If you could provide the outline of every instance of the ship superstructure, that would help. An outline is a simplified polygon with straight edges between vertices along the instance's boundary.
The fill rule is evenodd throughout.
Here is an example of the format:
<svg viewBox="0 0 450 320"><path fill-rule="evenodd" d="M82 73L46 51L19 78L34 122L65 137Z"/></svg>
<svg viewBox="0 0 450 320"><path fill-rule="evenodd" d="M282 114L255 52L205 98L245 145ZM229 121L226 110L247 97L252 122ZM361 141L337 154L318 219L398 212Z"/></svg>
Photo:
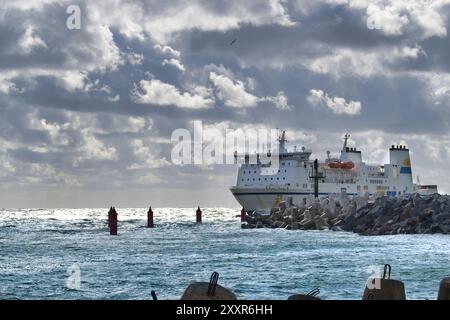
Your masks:
<svg viewBox="0 0 450 320"><path fill-rule="evenodd" d="M417 191L419 187L413 183L411 164L409 149L403 145L392 145L389 151L389 164L370 165L363 162L361 151L348 145L349 134L344 135L344 143L338 158L332 158L328 150L326 160L318 162L317 175L313 175L314 171L314 160L310 159L312 151L303 147L299 150L288 151L286 147L286 134L284 130L279 138L279 161L278 170L269 175L264 170L264 166L259 162L250 164L248 154L243 157L244 161L239 167L236 185L230 188L237 201L245 208L250 211L255 210L267 210L273 207L277 201L290 201L294 203L298 203L307 196L314 193L314 185L317 179L318 185L318 195L322 196L343 191L350 195L369 193L369 194L380 193L391 196L405 196Z"/></svg>

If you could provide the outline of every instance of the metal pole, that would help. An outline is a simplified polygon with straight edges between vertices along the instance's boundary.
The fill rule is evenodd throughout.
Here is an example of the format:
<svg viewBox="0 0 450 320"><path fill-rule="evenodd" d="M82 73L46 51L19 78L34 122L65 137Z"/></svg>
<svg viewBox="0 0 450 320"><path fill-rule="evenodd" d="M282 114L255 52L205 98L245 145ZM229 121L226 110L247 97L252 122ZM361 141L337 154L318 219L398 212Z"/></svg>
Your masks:
<svg viewBox="0 0 450 320"><path fill-rule="evenodd" d="M314 162L314 197L317 198L318 198L319 194L319 182L318 165L318 159L315 159Z"/></svg>

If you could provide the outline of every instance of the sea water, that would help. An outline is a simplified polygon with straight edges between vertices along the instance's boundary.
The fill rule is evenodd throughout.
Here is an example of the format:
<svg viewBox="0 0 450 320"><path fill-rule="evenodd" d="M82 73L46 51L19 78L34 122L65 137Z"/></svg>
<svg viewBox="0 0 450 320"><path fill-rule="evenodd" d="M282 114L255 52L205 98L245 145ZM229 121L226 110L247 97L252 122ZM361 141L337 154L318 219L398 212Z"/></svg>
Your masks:
<svg viewBox="0 0 450 320"><path fill-rule="evenodd" d="M352 233L324 231L290 231L282 229L240 229L239 209L217 208L203 209L203 224L195 225L195 208L166 208L154 210L156 228L146 229L146 209L118 209L118 236L110 236L107 224L107 209L0 209L0 299L151 299L150 291L154 289L159 299L178 299L191 281L208 281L213 271L220 273L219 284L232 289L240 299L286 299L291 294L308 292L316 287L320 288L322 299L361 299L367 278L382 272L384 263L392 265L392 277L405 282L407 299L436 299L440 279L450 275L450 235L425 235L361 236Z"/></svg>

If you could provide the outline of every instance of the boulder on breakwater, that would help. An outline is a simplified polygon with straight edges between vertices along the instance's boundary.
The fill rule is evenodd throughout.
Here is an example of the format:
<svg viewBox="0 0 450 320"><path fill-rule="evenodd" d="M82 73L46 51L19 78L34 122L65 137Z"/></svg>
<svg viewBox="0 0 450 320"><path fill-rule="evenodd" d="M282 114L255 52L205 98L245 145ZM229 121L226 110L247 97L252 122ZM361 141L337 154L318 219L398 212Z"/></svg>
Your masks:
<svg viewBox="0 0 450 320"><path fill-rule="evenodd" d="M312 197L305 198L302 203L295 205L289 205L285 202L282 202L271 210L270 215L254 213L246 216L246 222L242 223L242 228L284 228L290 230L322 230L345 231L353 232L364 235L420 234L431 234L435 233L450 234L450 196L437 194L422 196L415 194L404 198L400 198L376 195L372 197L367 195L349 196L344 193L339 195L333 194L326 198L316 199Z"/></svg>

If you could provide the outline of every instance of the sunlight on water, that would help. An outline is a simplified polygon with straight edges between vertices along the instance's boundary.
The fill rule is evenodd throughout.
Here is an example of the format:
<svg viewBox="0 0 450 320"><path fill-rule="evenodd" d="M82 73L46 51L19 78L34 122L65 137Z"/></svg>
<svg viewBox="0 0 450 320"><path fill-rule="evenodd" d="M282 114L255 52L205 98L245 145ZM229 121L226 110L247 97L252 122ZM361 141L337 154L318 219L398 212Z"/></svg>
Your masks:
<svg viewBox="0 0 450 320"><path fill-rule="evenodd" d="M179 299L187 285L192 281L208 281L213 270L220 273L219 283L234 290L240 299L286 299L291 294L308 292L315 287L320 287L323 299L361 299L369 267L375 265L380 267L389 262L393 269L392 278L404 281L408 299L435 299L440 280L450 274L450 237L443 235L408 235L365 237L343 232L293 231L274 229L241 230L239 219L239 209L217 208L203 210L203 225L195 225L195 209L166 208L154 210L156 229L146 229L146 209L117 209L119 216L119 237L110 236L107 226L107 209L40 209L0 210L0 299L151 299L150 291L155 290L160 299ZM72 282L75 270L79 271L79 283Z"/></svg>

